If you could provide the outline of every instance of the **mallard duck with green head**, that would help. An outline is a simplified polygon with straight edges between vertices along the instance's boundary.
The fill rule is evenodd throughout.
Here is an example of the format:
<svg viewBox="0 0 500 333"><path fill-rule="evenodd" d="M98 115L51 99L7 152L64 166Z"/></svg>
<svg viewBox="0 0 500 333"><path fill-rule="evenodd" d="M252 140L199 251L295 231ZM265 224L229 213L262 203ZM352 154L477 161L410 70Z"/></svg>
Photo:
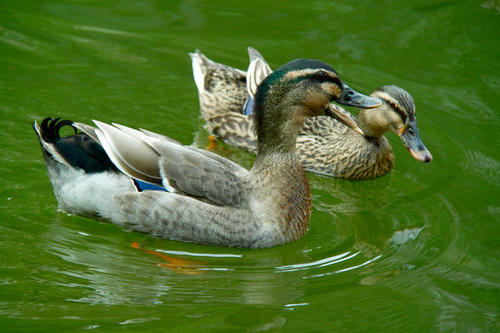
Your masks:
<svg viewBox="0 0 500 333"><path fill-rule="evenodd" d="M254 118L257 135L257 157L252 168L248 170L227 159L205 150L185 146L168 137L144 130L137 130L121 125L94 121L96 127L70 121L46 118L41 124L34 122L34 128L40 142L51 182L61 210L73 214L106 220L131 230L172 239L224 246L255 248L274 246L295 240L306 232L311 217L311 197L308 182L302 165L295 152L295 142L303 122L308 117L324 115L331 116L335 109L328 108L332 101L363 107L375 107L381 105L378 99L362 95L344 85L332 67L320 61L303 59L290 62L266 77L259 85L254 97ZM72 126L75 135L61 137L60 130L62 126Z"/></svg>
<svg viewBox="0 0 500 333"><path fill-rule="evenodd" d="M372 110L360 109L356 120L340 106L333 104L328 105L335 117L317 117L305 119L296 142L297 154L306 170L341 178L354 179L367 179L383 176L394 168L394 157L391 145L384 135L388 130L396 133L414 158L423 162L431 162L432 156L420 138L415 113L415 106L412 96L403 89L392 85L380 87L370 95L383 101L381 106ZM198 51L191 54L195 82L198 89L201 114L206 123L208 130L221 140L233 146L252 152L257 151L257 140L252 110L255 91L258 85L272 70L261 55L254 48L249 48L250 64L247 72L214 62Z"/></svg>

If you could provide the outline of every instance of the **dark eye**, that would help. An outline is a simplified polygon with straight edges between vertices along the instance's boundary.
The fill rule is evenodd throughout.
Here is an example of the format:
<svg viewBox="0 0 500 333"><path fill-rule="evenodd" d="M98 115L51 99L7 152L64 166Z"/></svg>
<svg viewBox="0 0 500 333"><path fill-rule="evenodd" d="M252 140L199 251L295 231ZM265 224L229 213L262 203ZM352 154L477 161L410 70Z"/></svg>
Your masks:
<svg viewBox="0 0 500 333"><path fill-rule="evenodd" d="M392 109L396 109L396 107L395 103L391 102L389 102L389 104Z"/></svg>
<svg viewBox="0 0 500 333"><path fill-rule="evenodd" d="M330 78L329 77L328 73L324 71L320 71L315 75L317 80L321 81L325 81Z"/></svg>
<svg viewBox="0 0 500 333"><path fill-rule="evenodd" d="M410 129L409 127L408 132L410 135L414 135L415 133L413 129L411 127Z"/></svg>

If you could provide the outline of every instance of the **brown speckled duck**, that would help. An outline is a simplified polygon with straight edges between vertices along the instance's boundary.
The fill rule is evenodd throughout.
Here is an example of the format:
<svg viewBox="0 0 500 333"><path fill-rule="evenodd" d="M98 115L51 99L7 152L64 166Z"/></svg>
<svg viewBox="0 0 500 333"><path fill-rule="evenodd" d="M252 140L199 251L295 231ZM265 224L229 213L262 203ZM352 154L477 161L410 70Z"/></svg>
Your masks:
<svg viewBox="0 0 500 333"><path fill-rule="evenodd" d="M298 156L306 170L341 178L352 179L368 179L383 176L394 168L394 158L391 146L384 134L388 131L395 132L414 158L423 162L431 162L432 156L420 139L415 114L415 106L412 96L402 88L391 85L378 88L371 96L382 100L383 104L379 107L369 111L361 109L355 120L338 105L331 104L327 107L335 109L334 117L316 117L306 119L297 139L296 146ZM214 62L198 51L191 54L194 78L199 92L200 110L209 131L224 142L251 152L256 152L257 144L252 108L255 91L259 82L273 71L264 59L255 49L249 48L250 64L247 72Z"/></svg>
<svg viewBox="0 0 500 333"><path fill-rule="evenodd" d="M214 153L181 144L165 136L116 124L111 125L95 121L96 127L73 122L47 118L41 124L33 123L40 142L51 182L61 210L74 214L106 220L131 230L178 240L225 246L256 248L274 246L295 240L306 232L311 216L311 200L309 186L304 170L295 152L295 141L305 117L324 115L331 116L335 110L328 107L332 101L366 107L380 106L380 100L359 94L344 85L332 67L320 61L303 59L290 62L269 75L259 84L254 101L254 119L257 136L257 157L252 168L248 170ZM72 126L76 134L64 137L59 136L60 127Z"/></svg>

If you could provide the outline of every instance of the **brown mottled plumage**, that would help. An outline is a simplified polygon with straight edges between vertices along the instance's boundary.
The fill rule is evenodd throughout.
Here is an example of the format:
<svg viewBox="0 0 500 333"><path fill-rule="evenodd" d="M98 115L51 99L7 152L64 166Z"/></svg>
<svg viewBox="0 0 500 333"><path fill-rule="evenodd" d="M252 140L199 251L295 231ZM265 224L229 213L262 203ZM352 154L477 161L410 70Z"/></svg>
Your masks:
<svg viewBox="0 0 500 333"><path fill-rule="evenodd" d="M415 116L415 106L411 95L401 88L394 86L383 86L370 96L379 98L384 102L379 108L369 111L361 110L356 120L349 118L348 113L337 105L329 104L328 108L333 110L336 119L324 116L305 119L296 142L297 153L306 170L346 179L366 179L379 177L391 171L394 166L394 157L391 146L383 134L387 131L393 131L399 136L412 155L419 161L428 162L433 158L420 139ZM263 57L255 50L249 47L250 64L248 73L212 61L199 52L192 54L194 78L199 92L200 110L208 130L224 142L242 149L255 153L257 149L254 116L242 114L248 111L248 105L253 99L254 87L260 78L272 72Z"/></svg>
<svg viewBox="0 0 500 333"><path fill-rule="evenodd" d="M381 176L392 170L394 163L394 158L391 146L384 136L378 139L365 137L335 120L330 118L323 117L319 122L305 122L297 140L297 152L306 170L335 176L339 178L356 179L367 179Z"/></svg>

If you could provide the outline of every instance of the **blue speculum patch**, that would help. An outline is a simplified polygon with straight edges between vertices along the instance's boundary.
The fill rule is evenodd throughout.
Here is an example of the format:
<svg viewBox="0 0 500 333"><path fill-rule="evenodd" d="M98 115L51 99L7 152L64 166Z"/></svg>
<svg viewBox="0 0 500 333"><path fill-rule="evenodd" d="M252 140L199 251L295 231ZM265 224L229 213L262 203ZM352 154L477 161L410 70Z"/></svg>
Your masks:
<svg viewBox="0 0 500 333"><path fill-rule="evenodd" d="M154 184L142 181L135 179L133 179L134 184L139 193L140 192L147 190L159 191L163 191L168 192L164 187Z"/></svg>

